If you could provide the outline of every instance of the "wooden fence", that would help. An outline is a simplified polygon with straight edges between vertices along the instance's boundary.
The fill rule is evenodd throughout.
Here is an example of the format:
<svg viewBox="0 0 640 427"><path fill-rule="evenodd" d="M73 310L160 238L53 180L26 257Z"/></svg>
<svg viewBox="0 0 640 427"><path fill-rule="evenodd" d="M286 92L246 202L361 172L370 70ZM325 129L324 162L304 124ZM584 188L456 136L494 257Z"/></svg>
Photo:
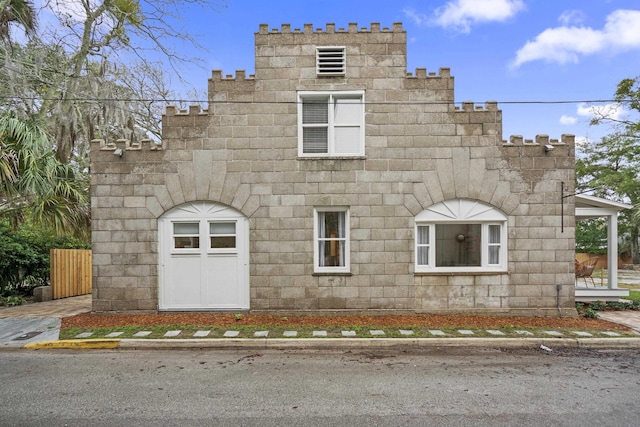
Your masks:
<svg viewBox="0 0 640 427"><path fill-rule="evenodd" d="M50 252L50 282L52 290L53 299L57 299L88 294L92 292L92 250L63 249L52 249Z"/></svg>

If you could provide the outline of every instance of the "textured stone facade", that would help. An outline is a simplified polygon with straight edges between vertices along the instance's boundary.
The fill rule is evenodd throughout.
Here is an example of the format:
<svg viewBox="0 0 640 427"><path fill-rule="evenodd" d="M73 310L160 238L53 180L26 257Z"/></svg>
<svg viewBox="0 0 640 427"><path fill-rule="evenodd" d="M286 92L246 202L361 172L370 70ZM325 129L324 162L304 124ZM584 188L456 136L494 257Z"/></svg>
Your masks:
<svg viewBox="0 0 640 427"><path fill-rule="evenodd" d="M323 31L306 24L301 31L286 25L274 30L263 24L255 35L255 76L240 70L233 77L214 70L209 83L209 110L195 106L184 112L169 106L163 118L163 144L94 141L91 154L94 281L93 311L158 310L158 218L171 209L186 202L209 201L233 207L250 219L250 307L252 311L307 312L378 312L473 313L546 316L574 315L574 207L572 198L561 200L561 184L574 182L574 138L565 134L559 142L541 134L532 141L516 137L502 141L502 115L496 103L454 105L454 79L446 67L433 74L420 67L413 74L406 71L406 34L399 23L388 29L374 23L369 29L352 24L342 30L329 23ZM415 273L414 217L430 206L451 199L479 200L496 208L508 216L508 271L497 273ZM365 156L355 158L302 158L298 156L298 91L362 90L365 94ZM313 274L313 208L345 205L350 211L350 274L323 275ZM333 77L316 76L316 46L346 46L346 76ZM112 155L116 147L125 150L122 157Z"/></svg>

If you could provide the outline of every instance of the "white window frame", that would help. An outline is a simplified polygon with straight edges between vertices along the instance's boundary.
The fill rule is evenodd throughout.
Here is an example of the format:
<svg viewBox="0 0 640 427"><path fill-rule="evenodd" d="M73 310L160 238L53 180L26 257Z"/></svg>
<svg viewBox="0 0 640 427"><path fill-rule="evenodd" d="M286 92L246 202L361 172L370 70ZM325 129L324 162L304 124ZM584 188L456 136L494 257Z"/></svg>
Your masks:
<svg viewBox="0 0 640 427"><path fill-rule="evenodd" d="M316 76L344 76L346 73L346 46L318 46L316 49Z"/></svg>
<svg viewBox="0 0 640 427"><path fill-rule="evenodd" d="M457 199L440 203L422 212L416 217L414 233L415 239L414 253L415 272L454 273L495 272L507 272L507 218L503 213L488 205L480 202L462 199ZM436 250L436 226L445 224L481 224L480 253L481 257L480 266L435 266ZM500 226L500 242L492 244L489 243L489 226ZM489 264L489 246L499 246L499 264ZM428 242L419 242L419 227L428 227ZM419 247L426 248L427 254L427 264L420 264Z"/></svg>
<svg viewBox="0 0 640 427"><path fill-rule="evenodd" d="M314 273L350 273L350 229L349 208L345 207L316 207L314 210L314 234L313 238L314 254ZM344 214L344 237L340 237L333 239L320 236L320 222L321 214L327 212L335 213L336 212ZM344 266L326 266L322 265L321 261L324 257L320 250L320 239L327 241L335 240L344 242Z"/></svg>
<svg viewBox="0 0 640 427"><path fill-rule="evenodd" d="M360 157L364 156L365 131L365 91L299 91L298 96L298 157ZM328 111L328 120L326 124L303 124L303 106L304 100L313 100L311 99L322 100L327 99ZM336 124L335 118L336 104L336 100L343 99L359 99L361 108L359 122ZM314 127L327 128L327 152L317 153L305 153L303 144L304 142L304 128L311 128ZM335 130L341 127L359 127L358 151L347 153L339 152L336 148L336 143Z"/></svg>

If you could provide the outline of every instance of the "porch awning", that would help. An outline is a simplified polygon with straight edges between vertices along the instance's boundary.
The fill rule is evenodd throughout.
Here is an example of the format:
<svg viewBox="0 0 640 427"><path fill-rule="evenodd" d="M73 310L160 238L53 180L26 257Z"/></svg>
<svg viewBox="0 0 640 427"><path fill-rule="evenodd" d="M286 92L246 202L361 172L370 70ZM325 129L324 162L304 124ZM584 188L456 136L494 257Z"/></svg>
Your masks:
<svg viewBox="0 0 640 427"><path fill-rule="evenodd" d="M583 195L575 195L575 201L576 219L585 219L601 217L605 217L611 215L617 215L618 212L624 209L629 209L633 207L632 205L611 201L602 198L581 194Z"/></svg>

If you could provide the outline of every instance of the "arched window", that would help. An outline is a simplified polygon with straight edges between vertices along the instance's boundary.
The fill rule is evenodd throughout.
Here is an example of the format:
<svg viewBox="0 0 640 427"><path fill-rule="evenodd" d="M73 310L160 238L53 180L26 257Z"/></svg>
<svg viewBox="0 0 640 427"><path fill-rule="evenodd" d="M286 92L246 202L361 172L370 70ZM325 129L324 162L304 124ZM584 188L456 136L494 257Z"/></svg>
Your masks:
<svg viewBox="0 0 640 427"><path fill-rule="evenodd" d="M495 208L478 201L462 199L456 199L441 202L426 209L415 217L415 272L499 272L506 271L507 261L507 216Z"/></svg>

